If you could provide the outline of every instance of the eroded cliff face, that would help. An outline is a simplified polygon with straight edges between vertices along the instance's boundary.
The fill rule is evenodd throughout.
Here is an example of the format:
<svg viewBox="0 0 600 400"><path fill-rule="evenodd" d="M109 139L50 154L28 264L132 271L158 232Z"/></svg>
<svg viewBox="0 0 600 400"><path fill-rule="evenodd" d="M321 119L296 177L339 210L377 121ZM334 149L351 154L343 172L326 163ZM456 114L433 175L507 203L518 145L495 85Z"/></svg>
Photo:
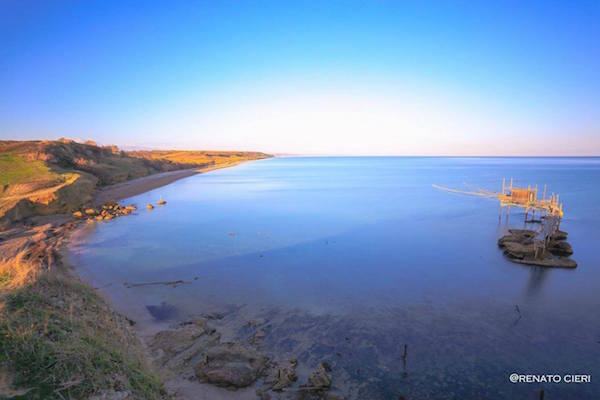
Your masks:
<svg viewBox="0 0 600 400"><path fill-rule="evenodd" d="M96 188L98 179L92 175L85 173L71 173L63 181L54 186L33 190L25 185L19 190L7 190L7 194L0 198L0 229L5 229L12 225L25 219L37 215L48 215L70 213L89 203Z"/></svg>

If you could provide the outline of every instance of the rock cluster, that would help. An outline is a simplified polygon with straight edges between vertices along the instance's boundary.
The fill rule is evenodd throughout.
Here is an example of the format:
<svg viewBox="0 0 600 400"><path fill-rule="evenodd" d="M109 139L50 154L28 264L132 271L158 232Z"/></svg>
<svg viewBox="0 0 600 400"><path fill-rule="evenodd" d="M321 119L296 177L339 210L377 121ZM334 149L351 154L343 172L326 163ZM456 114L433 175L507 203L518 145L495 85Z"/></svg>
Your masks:
<svg viewBox="0 0 600 400"><path fill-rule="evenodd" d="M182 378L210 384L232 390L248 387L257 383L256 395L262 399L280 398L292 400L327 399L336 397L328 393L332 385L331 366L326 361L321 362L304 383L297 385L298 377L296 370L298 363L297 359L281 362L275 362L251 345L240 341L230 341L222 342L220 333L207 323L207 319L199 319L182 323L173 329L157 332L149 342L153 355L158 364Z"/></svg>
<svg viewBox="0 0 600 400"><path fill-rule="evenodd" d="M78 219L85 219L89 222L98 221L104 221L113 219L113 218L129 214L136 210L136 206L134 205L123 206L115 202L109 202L97 208L88 207L74 212L72 216Z"/></svg>
<svg viewBox="0 0 600 400"><path fill-rule="evenodd" d="M550 267L571 268L575 268L578 264L568 257L574 253L570 245L565 241L567 237L567 233L562 231L556 231L545 244L542 240L536 239L538 232L530 230L510 229L508 234L499 239L498 246L504 249L504 254L512 261L520 263L534 265Z"/></svg>

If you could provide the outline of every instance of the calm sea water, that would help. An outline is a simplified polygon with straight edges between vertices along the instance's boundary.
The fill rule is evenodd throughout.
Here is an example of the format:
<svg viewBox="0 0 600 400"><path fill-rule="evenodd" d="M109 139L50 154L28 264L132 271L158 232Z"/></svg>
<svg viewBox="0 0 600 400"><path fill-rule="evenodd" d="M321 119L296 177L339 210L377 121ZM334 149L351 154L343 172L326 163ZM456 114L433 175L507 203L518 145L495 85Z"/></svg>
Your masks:
<svg viewBox="0 0 600 400"><path fill-rule="evenodd" d="M236 339L243 336L241 321L260 317L268 322L264 350L276 357L283 354L296 357L307 370L324 358L334 363L334 389L348 398L496 398L535 399L543 387L547 399L600 399L600 174L600 158L305 158L299 157L263 160L188 178L125 201L138 204L138 214L89 227L84 239L71 244L71 257L82 276L104 291L118 309L135 319L142 331L216 310L228 315L222 323ZM545 269L508 263L495 243L508 227L523 227L524 213L513 209L509 220L500 221L497 201L434 190L433 183L470 190L480 187L499 191L503 177L514 177L517 184L548 184L548 191L559 193L566 207L561 229L568 231L579 267L574 270ZM511 384L508 378L511 372L526 374L592 374L592 384ZM175 288L168 286L124 287L123 282L134 283L180 279L190 283ZM144 204L157 201L161 195L169 204L147 212ZM169 313L150 313L147 306L164 304ZM406 363L401 362L405 343L409 346Z"/></svg>

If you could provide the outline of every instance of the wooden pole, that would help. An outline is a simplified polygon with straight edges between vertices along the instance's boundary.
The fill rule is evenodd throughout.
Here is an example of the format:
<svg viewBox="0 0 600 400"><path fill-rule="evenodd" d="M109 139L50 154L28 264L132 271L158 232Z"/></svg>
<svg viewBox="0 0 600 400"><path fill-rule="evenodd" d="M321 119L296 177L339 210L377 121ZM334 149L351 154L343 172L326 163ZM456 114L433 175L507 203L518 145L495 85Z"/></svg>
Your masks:
<svg viewBox="0 0 600 400"><path fill-rule="evenodd" d="M543 200L545 201L547 187L545 183L544 187L543 196Z"/></svg>

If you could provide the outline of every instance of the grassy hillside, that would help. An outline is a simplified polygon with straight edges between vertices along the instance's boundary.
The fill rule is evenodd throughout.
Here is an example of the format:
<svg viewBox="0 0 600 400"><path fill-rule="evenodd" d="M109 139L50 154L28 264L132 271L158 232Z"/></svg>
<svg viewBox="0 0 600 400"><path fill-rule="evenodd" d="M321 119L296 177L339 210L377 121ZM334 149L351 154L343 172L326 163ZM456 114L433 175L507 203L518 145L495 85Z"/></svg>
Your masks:
<svg viewBox="0 0 600 400"><path fill-rule="evenodd" d="M11 154L0 154L0 184L1 186L35 180L42 181L53 181L58 179L58 175L49 168L44 162L39 160L33 161L28 161L19 155Z"/></svg>
<svg viewBox="0 0 600 400"><path fill-rule="evenodd" d="M163 399L164 395L161 383L146 361L143 347L137 338L129 320L113 311L92 287L78 280L62 260L60 250L66 234L76 227L76 222L57 222L31 227L24 226L0 233L0 399L85 399L95 394L118 392L132 394L127 398L144 399ZM101 398L114 398L109 395Z"/></svg>
<svg viewBox="0 0 600 400"><path fill-rule="evenodd" d="M94 142L79 143L66 139L55 141L0 141L0 226L37 214L49 214L72 211L89 202L96 188L121 182L157 173L192 168L206 169L221 165L228 165L238 163L242 161L266 158L266 154L253 152L189 151L145 151L127 152L119 150L116 146L97 146Z"/></svg>
<svg viewBox="0 0 600 400"><path fill-rule="evenodd" d="M70 170L87 172L98 178L98 182L101 186L122 182L127 180L160 172L228 163L235 163L248 160L265 158L269 155L256 152L190 151L139 151L127 152L119 150L116 146L98 146L92 143L79 143L66 139L55 141L0 141L0 185L27 183L38 180L56 178L57 174Z"/></svg>

